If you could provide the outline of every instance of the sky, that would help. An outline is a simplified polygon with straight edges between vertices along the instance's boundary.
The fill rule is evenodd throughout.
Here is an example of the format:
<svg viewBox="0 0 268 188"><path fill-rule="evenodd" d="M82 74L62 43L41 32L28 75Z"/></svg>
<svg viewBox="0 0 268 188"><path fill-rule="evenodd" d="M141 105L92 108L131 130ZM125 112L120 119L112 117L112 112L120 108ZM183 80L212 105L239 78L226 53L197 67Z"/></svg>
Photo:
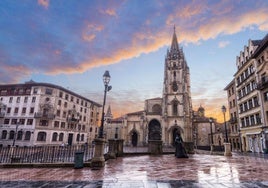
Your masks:
<svg viewBox="0 0 268 188"><path fill-rule="evenodd" d="M30 80L55 84L64 87L101 104L103 100L104 87L102 77L105 71L110 70L112 90L108 92L106 104L111 106L114 117L118 117L127 113L144 110L144 100L162 96L165 55L170 47L175 24L179 44L183 49L190 71L192 103L194 111L201 105L205 108L205 116L217 118L218 121L222 121L223 117L221 110L222 105L228 106L227 95L224 89L231 81L236 71L236 58L249 40L258 40L264 38L268 30L268 1L258 0L200 0L172 0L166 1L156 0L28 0L0 0L0 84L23 83Z"/></svg>

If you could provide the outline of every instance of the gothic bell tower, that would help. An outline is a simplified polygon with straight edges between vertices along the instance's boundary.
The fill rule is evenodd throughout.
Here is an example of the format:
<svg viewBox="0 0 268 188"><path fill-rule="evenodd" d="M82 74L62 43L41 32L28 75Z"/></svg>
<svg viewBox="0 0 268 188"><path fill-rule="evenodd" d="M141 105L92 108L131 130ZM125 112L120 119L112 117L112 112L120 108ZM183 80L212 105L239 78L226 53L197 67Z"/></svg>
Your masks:
<svg viewBox="0 0 268 188"><path fill-rule="evenodd" d="M165 129L168 130L168 136L169 142L172 142L174 135L175 131L180 131L185 142L189 142L189 143L193 141L192 134L192 106L190 88L190 75L189 68L185 59L183 49L179 45L177 39L175 25L170 49L168 49L165 59L163 90L163 101L162 108L163 112L163 117L165 124Z"/></svg>

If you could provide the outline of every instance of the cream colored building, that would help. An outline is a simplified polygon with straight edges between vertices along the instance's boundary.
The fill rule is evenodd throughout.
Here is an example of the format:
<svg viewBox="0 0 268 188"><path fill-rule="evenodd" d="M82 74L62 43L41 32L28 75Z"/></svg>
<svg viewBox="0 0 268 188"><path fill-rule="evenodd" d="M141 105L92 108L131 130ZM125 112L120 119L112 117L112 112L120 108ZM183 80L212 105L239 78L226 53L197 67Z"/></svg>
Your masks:
<svg viewBox="0 0 268 188"><path fill-rule="evenodd" d="M267 114L265 110L267 110L267 101L264 100L267 90L267 85L263 84L261 80L263 76L267 76L267 61L268 57L267 50L267 36L262 40L249 40L248 45L244 47L244 49L237 58L236 63L237 67L237 71L234 76L236 97L237 97L237 102L238 118L243 151L262 152L267 146L265 145L267 138Z"/></svg>
<svg viewBox="0 0 268 188"><path fill-rule="evenodd" d="M0 118L1 122L0 129L0 146L10 146L14 145L19 146L56 145L66 144L70 145L77 144L91 143L96 136L98 130L99 114L101 105L82 96L62 87L47 83L38 83L31 81L24 84L14 84L0 85Z"/></svg>
<svg viewBox="0 0 268 188"><path fill-rule="evenodd" d="M228 101L229 115L230 118L228 122L226 122L228 125L228 140L231 144L232 151L241 151L240 127L238 123L238 115L237 102L237 98L235 90L236 88L235 84L235 80L232 80L225 88L224 90L228 91L227 92Z"/></svg>

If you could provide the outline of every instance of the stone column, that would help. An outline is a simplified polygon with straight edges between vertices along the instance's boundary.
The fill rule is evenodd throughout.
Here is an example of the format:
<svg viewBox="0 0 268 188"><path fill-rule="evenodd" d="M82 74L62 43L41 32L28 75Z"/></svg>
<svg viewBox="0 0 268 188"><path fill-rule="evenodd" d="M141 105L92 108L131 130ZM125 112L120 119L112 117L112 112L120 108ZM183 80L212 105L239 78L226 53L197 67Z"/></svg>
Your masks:
<svg viewBox="0 0 268 188"><path fill-rule="evenodd" d="M232 156L231 149L231 144L229 143L224 143L225 153L224 151L224 156Z"/></svg>
<svg viewBox="0 0 268 188"><path fill-rule="evenodd" d="M103 167L105 166L104 149L105 139L101 138L97 138L94 140L95 144L94 151L94 155L91 161L91 167L96 169L99 168Z"/></svg>

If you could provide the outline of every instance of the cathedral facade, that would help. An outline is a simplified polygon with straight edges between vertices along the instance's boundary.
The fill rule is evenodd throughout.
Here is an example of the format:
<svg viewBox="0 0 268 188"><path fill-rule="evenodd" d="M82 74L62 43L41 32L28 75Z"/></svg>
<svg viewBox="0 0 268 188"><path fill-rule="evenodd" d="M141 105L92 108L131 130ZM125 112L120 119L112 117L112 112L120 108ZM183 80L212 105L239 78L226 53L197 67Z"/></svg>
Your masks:
<svg viewBox="0 0 268 188"><path fill-rule="evenodd" d="M186 61L183 50L180 46L179 46L174 26L174 31L170 48L167 52L165 59L164 70L163 88L162 97L145 100L144 110L127 114L122 117L115 119L109 118L109 114L106 114L106 121L104 129L106 129L108 134L108 127L114 127L114 131L118 138L123 139L125 145L134 146L145 146L152 141L162 142L160 143L165 146L170 146L174 144L175 135L178 130L181 134L186 145L192 145L193 141L192 116L192 105L190 87L190 75L189 68Z"/></svg>

